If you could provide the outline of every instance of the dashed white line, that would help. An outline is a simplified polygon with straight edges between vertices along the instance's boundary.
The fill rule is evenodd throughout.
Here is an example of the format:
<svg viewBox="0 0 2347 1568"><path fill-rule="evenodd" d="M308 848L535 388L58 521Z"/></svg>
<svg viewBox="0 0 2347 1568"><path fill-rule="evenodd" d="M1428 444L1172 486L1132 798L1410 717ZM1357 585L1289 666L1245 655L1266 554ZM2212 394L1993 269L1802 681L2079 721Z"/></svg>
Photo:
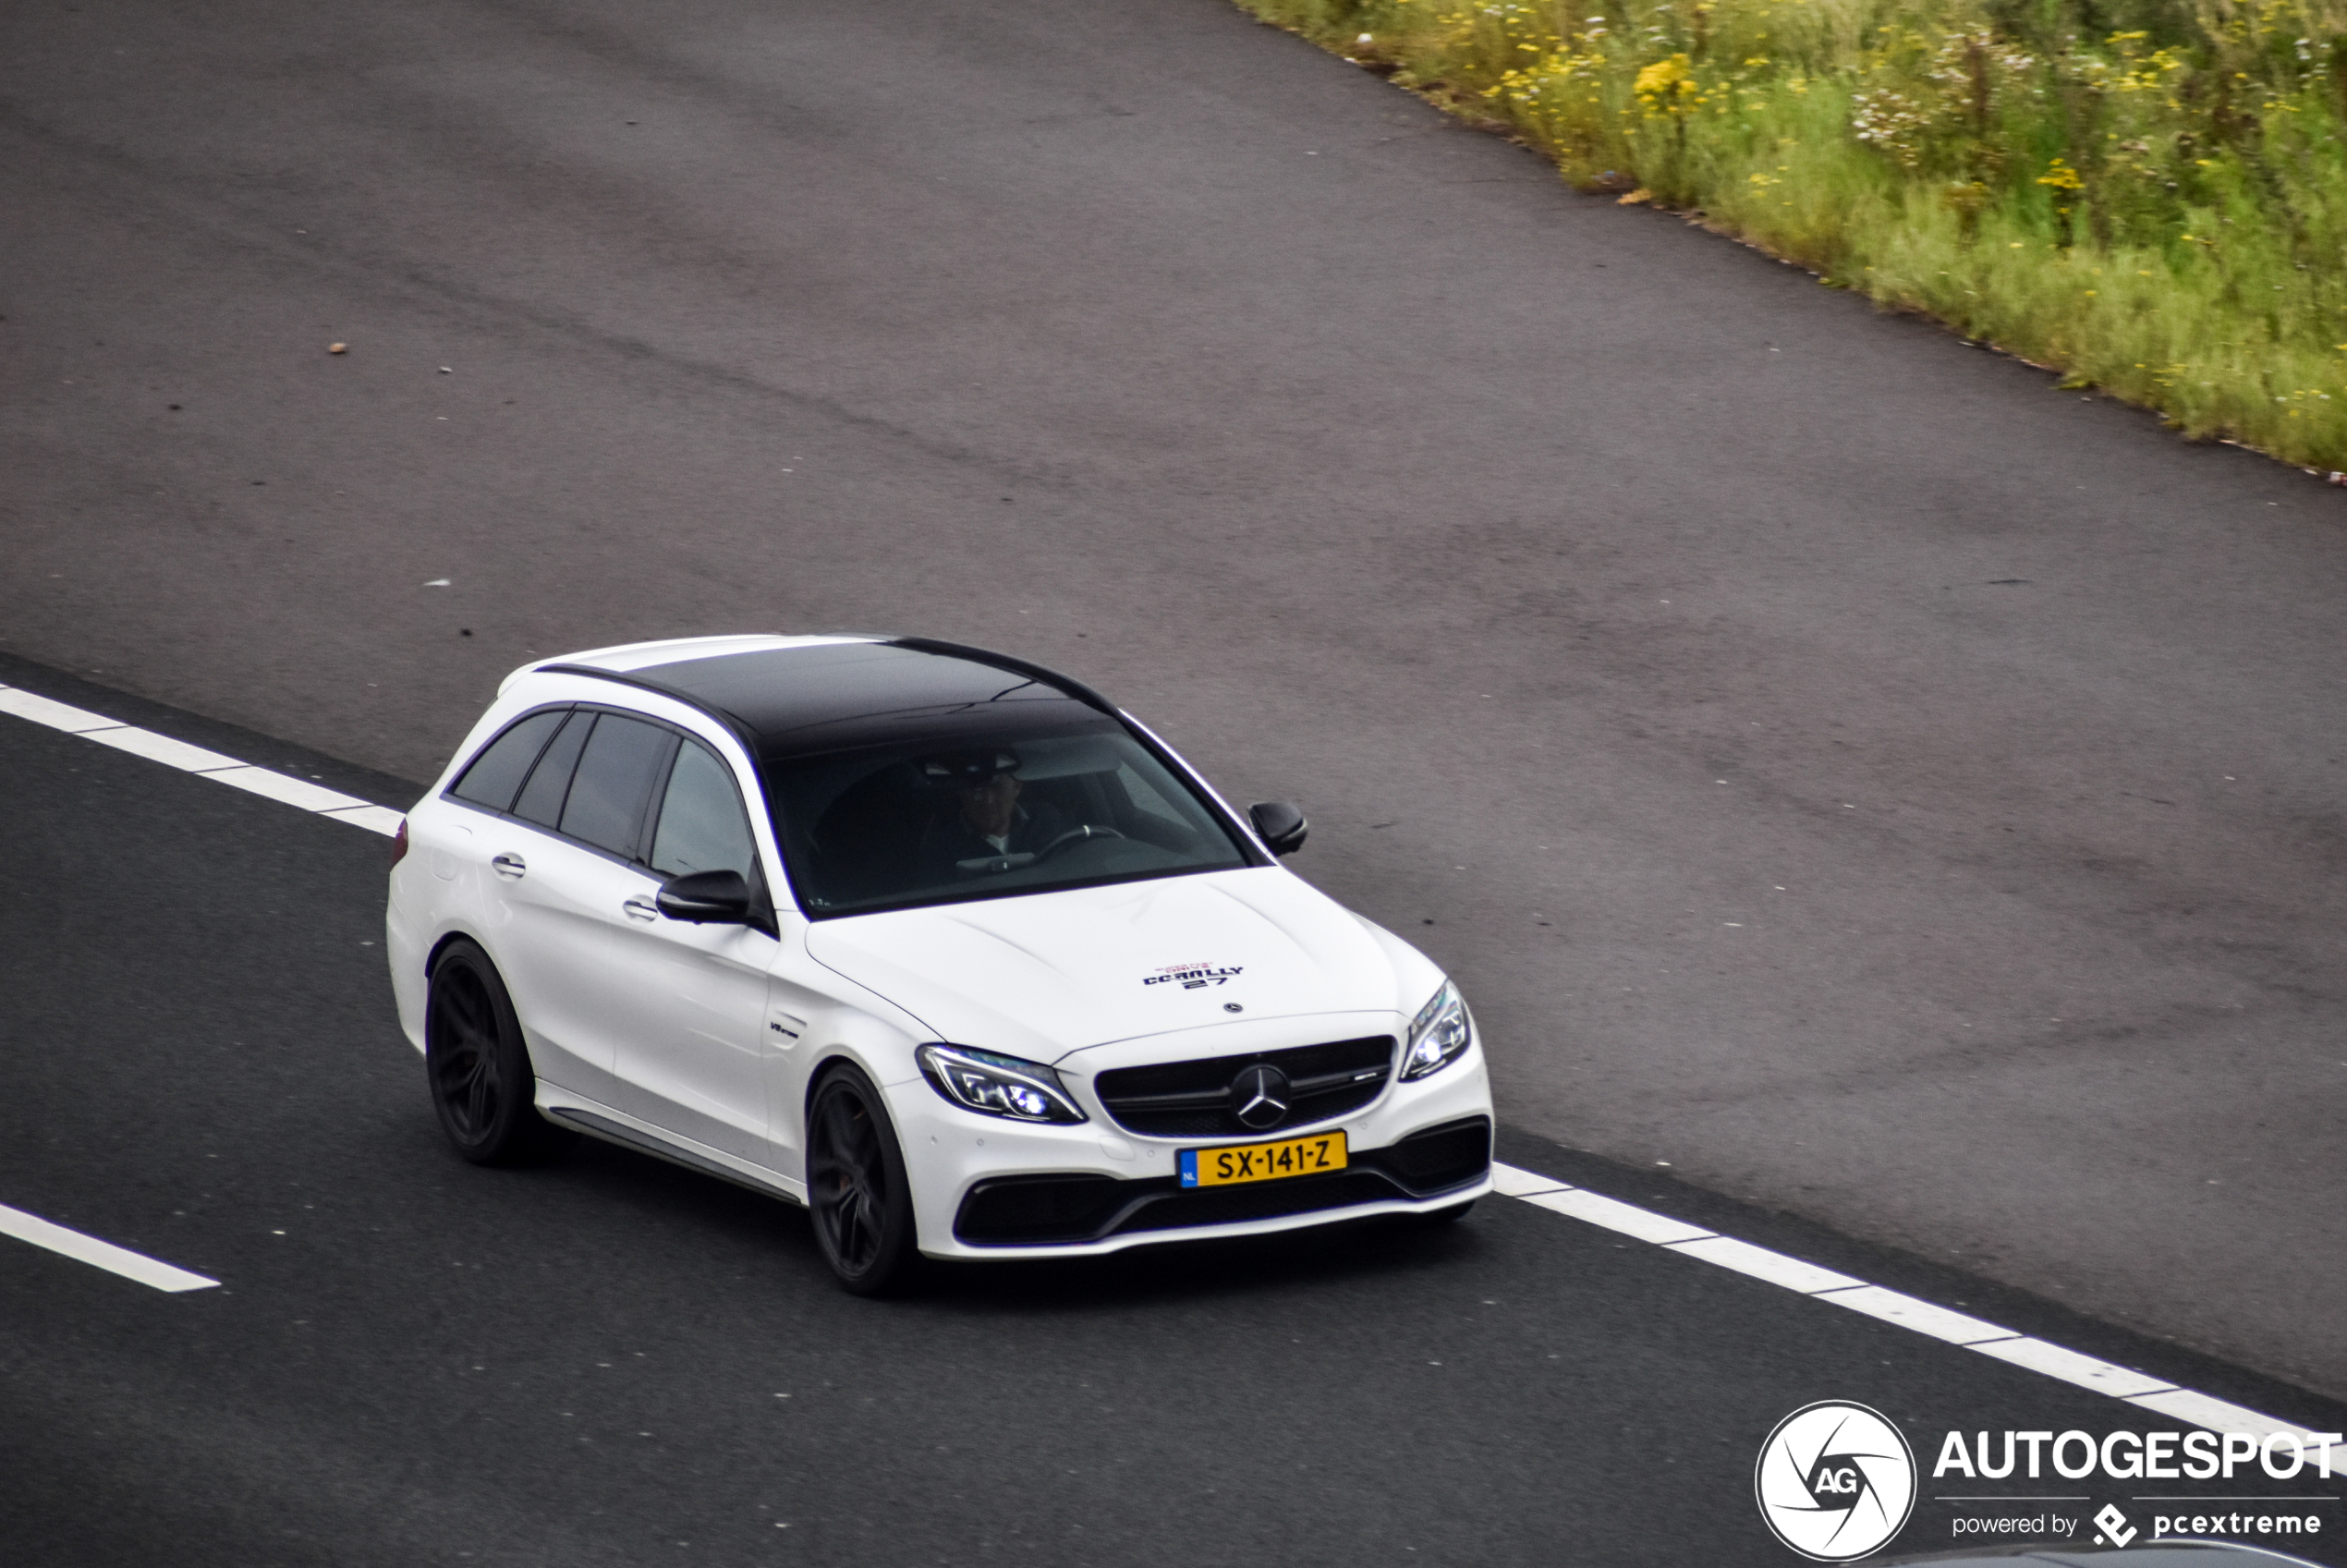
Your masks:
<svg viewBox="0 0 2347 1568"><path fill-rule="evenodd" d="M7 713L322 816L327 816L386 836L396 834L402 813L290 775L248 764L242 760L17 688L0 687L0 713Z"/></svg>
<svg viewBox="0 0 2347 1568"><path fill-rule="evenodd" d="M0 1233L168 1293L180 1293L215 1287L218 1282L87 1235L16 1209L0 1204Z"/></svg>
<svg viewBox="0 0 2347 1568"><path fill-rule="evenodd" d="M1492 1191L1722 1268L1879 1319L2172 1419L2219 1433L2292 1434L2301 1441L2308 1464L2324 1468L2312 1430L1907 1295L1874 1285L1813 1264L1511 1165L1494 1162ZM2347 1478L2347 1447L2339 1446L2334 1433L2326 1465L2330 1474Z"/></svg>
<svg viewBox="0 0 2347 1568"><path fill-rule="evenodd" d="M0 686L0 711L305 810L388 836L397 833L402 813L285 773L247 764L243 760L20 689ZM216 1286L218 1282L7 1207L0 1205L0 1234L10 1235L166 1292L185 1292Z"/></svg>

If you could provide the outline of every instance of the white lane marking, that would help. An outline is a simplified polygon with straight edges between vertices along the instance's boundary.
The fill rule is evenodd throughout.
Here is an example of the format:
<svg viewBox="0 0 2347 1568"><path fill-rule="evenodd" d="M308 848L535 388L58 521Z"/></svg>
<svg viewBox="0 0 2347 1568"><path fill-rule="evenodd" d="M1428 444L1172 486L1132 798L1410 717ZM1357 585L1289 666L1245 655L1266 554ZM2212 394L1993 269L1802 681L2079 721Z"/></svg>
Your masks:
<svg viewBox="0 0 2347 1568"><path fill-rule="evenodd" d="M2173 1383L2077 1353L2038 1339L2023 1337L1973 1346L1981 1354L2119 1399L2175 1389Z"/></svg>
<svg viewBox="0 0 2347 1568"><path fill-rule="evenodd" d="M1571 1188L1529 1196L1522 1200L1642 1240L1659 1244L1709 1237L1710 1232L1596 1194Z"/></svg>
<svg viewBox="0 0 2347 1568"><path fill-rule="evenodd" d="M94 729L119 727L118 722L15 688L0 687L0 710L69 733L81 733Z"/></svg>
<svg viewBox="0 0 2347 1568"><path fill-rule="evenodd" d="M0 1233L163 1291L179 1293L215 1287L219 1282L185 1270L84 1234L16 1209L0 1204Z"/></svg>
<svg viewBox="0 0 2347 1568"><path fill-rule="evenodd" d="M81 732L85 738L188 772L204 772L242 766L241 760L146 730L126 725Z"/></svg>
<svg viewBox="0 0 2347 1568"><path fill-rule="evenodd" d="M2306 1464L2323 1471L2315 1432L2306 1428L2003 1327L1625 1203L1576 1188L1553 1178L1496 1161L1492 1168L1492 1191L1624 1234L1655 1243L1666 1251L1699 1259L1885 1321L2186 1424L2222 1433L2292 1434L2301 1441ZM2328 1473L2347 1478L2347 1445L2330 1446Z"/></svg>
<svg viewBox="0 0 2347 1568"><path fill-rule="evenodd" d="M257 767L242 765L203 774L207 778L312 812L347 809L369 803L312 783Z"/></svg>
<svg viewBox="0 0 2347 1568"><path fill-rule="evenodd" d="M373 805L322 810L316 814L354 824L386 836L395 836L404 820L404 814L393 808Z"/></svg>
<svg viewBox="0 0 2347 1568"><path fill-rule="evenodd" d="M1969 1346L2020 1337L2016 1331L1879 1286L1864 1285L1856 1289L1823 1293L1818 1298L1957 1345Z"/></svg>
<svg viewBox="0 0 2347 1568"><path fill-rule="evenodd" d="M1672 1245L1668 1248L1806 1295L1860 1286L1864 1282L1741 1241L1717 1235Z"/></svg>
<svg viewBox="0 0 2347 1568"><path fill-rule="evenodd" d="M0 713L7 713L236 787L387 836L396 834L403 814L284 773L249 765L239 760L16 688L0 686Z"/></svg>
<svg viewBox="0 0 2347 1568"><path fill-rule="evenodd" d="M1766 1249L1509 1165L1493 1162L1493 1191L1786 1288L2211 1430L2312 1435L2304 1428L2003 1328ZM389 836L403 820L399 812L19 689L0 686L0 711ZM218 1283L0 1205L0 1231L170 1292L205 1288ZM2347 1477L2347 1448L2329 1459L2330 1473Z"/></svg>
<svg viewBox="0 0 2347 1568"><path fill-rule="evenodd" d="M1493 1191L1503 1196L1524 1197L1538 1193L1567 1190L1567 1184L1496 1161L1492 1167Z"/></svg>

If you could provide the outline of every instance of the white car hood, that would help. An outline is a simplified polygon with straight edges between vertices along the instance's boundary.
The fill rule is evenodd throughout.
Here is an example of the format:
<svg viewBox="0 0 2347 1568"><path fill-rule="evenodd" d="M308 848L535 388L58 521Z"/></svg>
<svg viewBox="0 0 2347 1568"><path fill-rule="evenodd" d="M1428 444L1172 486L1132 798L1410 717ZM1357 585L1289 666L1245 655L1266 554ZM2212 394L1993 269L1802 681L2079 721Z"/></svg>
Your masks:
<svg viewBox="0 0 2347 1568"><path fill-rule="evenodd" d="M1319 1013L1414 1010L1440 981L1439 971L1412 948L1357 918L1283 868L1259 868L837 918L813 924L806 940L811 956L916 1015L941 1039L1050 1063L1087 1047L1177 1030Z"/></svg>

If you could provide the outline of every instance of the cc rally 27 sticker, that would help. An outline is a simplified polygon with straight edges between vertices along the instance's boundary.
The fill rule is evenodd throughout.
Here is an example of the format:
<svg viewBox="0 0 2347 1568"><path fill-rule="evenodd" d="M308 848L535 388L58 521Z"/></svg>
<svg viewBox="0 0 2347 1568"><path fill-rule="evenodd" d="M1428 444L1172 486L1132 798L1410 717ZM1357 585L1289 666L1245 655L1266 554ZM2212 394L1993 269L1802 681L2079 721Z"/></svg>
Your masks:
<svg viewBox="0 0 2347 1568"><path fill-rule="evenodd" d="M1174 985L1186 991L1223 985L1243 972L1242 966L1217 966L1207 964L1183 964L1166 966L1142 978L1144 987Z"/></svg>

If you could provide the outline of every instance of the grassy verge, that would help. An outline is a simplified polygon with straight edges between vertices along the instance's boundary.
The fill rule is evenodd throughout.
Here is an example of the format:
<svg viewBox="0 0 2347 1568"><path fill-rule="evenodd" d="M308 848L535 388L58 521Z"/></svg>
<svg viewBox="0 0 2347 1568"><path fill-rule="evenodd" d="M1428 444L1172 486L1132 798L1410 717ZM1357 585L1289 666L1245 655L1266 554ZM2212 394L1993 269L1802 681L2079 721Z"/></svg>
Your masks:
<svg viewBox="0 0 2347 1568"><path fill-rule="evenodd" d="M1450 107L1505 123L1580 186L1681 209L1891 306L1928 311L1964 332L2161 411L2192 436L2233 438L2310 468L2347 468L2347 0L1239 0L1246 6Z"/></svg>

